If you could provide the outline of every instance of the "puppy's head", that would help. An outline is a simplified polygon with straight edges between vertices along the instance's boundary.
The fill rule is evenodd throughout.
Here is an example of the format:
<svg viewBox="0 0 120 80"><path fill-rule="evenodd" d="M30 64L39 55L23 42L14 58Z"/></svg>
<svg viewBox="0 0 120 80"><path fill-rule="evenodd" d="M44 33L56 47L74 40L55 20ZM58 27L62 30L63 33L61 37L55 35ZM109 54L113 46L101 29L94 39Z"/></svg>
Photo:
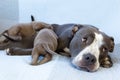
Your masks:
<svg viewBox="0 0 120 80"><path fill-rule="evenodd" d="M111 52L113 49L114 40L110 37L106 35L101 32L96 28L90 25L83 25L83 27L77 31L70 44L70 48L72 59L72 64L78 68L83 68L88 70L89 71L96 71L100 66L100 60L99 58L103 56L108 55L108 52Z"/></svg>
<svg viewBox="0 0 120 80"><path fill-rule="evenodd" d="M17 27L11 27L10 29L6 30L2 33L0 35L0 40L1 38L0 43L0 49L5 49L9 47L11 47L11 45L15 42L21 41L22 39L22 37L20 33L20 29Z"/></svg>
<svg viewBox="0 0 120 80"><path fill-rule="evenodd" d="M59 44L58 49L63 49L67 47L68 48L69 48L69 44L72 39L77 31L79 30L79 26L75 25L73 26L68 28L61 33L58 38L58 42Z"/></svg>
<svg viewBox="0 0 120 80"><path fill-rule="evenodd" d="M12 44L12 41L7 38L3 35L1 33L0 38L0 50L3 50L9 47L10 43Z"/></svg>
<svg viewBox="0 0 120 80"><path fill-rule="evenodd" d="M18 41L22 40L21 32L19 31L22 30L18 27L11 27L10 29L6 30L2 33L2 35L9 39L14 41Z"/></svg>

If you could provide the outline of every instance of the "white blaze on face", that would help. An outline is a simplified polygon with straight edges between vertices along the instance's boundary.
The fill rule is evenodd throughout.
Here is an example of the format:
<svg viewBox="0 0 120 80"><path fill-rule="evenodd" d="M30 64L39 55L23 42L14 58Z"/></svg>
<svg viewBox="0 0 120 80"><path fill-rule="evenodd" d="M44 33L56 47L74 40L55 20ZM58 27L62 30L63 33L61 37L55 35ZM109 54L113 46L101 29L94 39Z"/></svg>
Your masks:
<svg viewBox="0 0 120 80"><path fill-rule="evenodd" d="M87 48L85 48L74 58L73 59L72 63L77 66L83 67L82 66L80 63L82 61L83 57L84 54L88 54L89 53L95 56L96 60L95 66L94 70L97 70L99 67L100 66L99 61L100 50L99 50L101 45L103 44L103 36L101 34L95 33L93 34L95 34L95 38L93 42L88 46L85 47Z"/></svg>

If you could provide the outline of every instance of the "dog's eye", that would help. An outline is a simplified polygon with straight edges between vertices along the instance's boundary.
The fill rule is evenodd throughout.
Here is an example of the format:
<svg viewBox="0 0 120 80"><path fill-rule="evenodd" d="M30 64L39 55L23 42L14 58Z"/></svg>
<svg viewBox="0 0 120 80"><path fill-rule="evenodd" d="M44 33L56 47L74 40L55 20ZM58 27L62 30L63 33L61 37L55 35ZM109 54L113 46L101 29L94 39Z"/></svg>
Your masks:
<svg viewBox="0 0 120 80"><path fill-rule="evenodd" d="M87 38L85 36L83 39L82 37L82 42L86 43L87 42Z"/></svg>

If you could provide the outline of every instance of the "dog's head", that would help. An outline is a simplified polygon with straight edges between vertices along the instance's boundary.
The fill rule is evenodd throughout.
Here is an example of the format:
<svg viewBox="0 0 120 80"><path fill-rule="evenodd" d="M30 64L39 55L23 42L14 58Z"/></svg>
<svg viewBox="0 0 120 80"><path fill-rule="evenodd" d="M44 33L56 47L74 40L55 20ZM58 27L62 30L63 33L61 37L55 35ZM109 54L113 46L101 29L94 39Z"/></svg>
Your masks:
<svg viewBox="0 0 120 80"><path fill-rule="evenodd" d="M13 26L7 30L6 30L0 35L6 36L4 37L11 39L9 40L18 41L22 40L21 29L20 27L16 27L16 24L15 27Z"/></svg>
<svg viewBox="0 0 120 80"><path fill-rule="evenodd" d="M102 58L103 57L107 55L108 55L108 53L113 51L114 47L114 40L113 38L108 36L104 33L100 31L97 28L90 25L82 25L83 27L77 31L70 44L70 50L72 58L72 64L78 68L83 68L88 70L89 71L95 71L99 68L100 64L100 61Z"/></svg>
<svg viewBox="0 0 120 80"><path fill-rule="evenodd" d="M19 34L19 33L13 36L11 36L12 32L10 35L10 30L5 30L4 32L0 34L0 50L2 50L12 47L17 47L26 48L30 48L34 45L30 43L33 43L33 41L36 35L34 35L30 37L23 39L21 37ZM13 34L14 34L14 33L13 32Z"/></svg>
<svg viewBox="0 0 120 80"><path fill-rule="evenodd" d="M10 40L7 36L7 38L3 35L1 35L0 38L0 50L3 50L9 48L7 47L12 47L13 44L15 43L11 40L11 37ZM11 45L11 46L10 46L10 45Z"/></svg>

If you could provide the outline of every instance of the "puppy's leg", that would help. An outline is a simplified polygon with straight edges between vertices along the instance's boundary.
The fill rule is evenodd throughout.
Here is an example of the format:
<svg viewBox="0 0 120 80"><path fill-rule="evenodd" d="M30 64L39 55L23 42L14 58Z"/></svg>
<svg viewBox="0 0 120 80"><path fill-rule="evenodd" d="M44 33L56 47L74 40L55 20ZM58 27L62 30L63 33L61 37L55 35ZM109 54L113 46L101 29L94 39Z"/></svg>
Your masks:
<svg viewBox="0 0 120 80"><path fill-rule="evenodd" d="M32 60L31 65L38 65L39 54L37 50L33 49L32 54Z"/></svg>
<svg viewBox="0 0 120 80"><path fill-rule="evenodd" d="M7 55L31 55L32 52L32 48L30 49L17 48L13 47L14 48L7 48L6 51Z"/></svg>
<svg viewBox="0 0 120 80"><path fill-rule="evenodd" d="M51 60L52 58L52 54L46 53L48 54L45 54L44 58L38 63L41 64L42 64L47 62Z"/></svg>
<svg viewBox="0 0 120 80"><path fill-rule="evenodd" d="M107 68L109 68L113 66L113 64L110 56L109 55L105 57L101 60L101 62L100 63L102 67Z"/></svg>

